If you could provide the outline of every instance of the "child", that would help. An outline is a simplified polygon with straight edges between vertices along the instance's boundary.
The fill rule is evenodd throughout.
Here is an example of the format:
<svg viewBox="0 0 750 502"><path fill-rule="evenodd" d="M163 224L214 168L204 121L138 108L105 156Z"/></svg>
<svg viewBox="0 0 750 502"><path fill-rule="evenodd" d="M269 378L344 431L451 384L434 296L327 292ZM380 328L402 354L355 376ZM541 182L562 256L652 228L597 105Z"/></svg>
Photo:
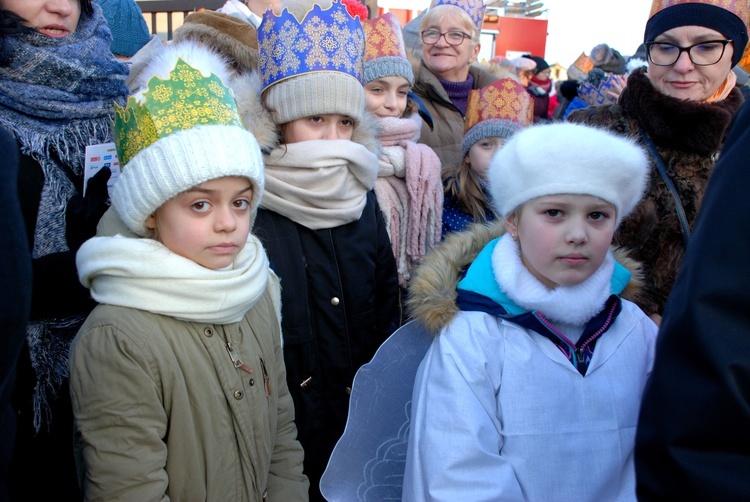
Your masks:
<svg viewBox="0 0 750 502"><path fill-rule="evenodd" d="M359 19L351 16L340 2L322 5L301 1L279 15L267 10L258 32L263 101L281 135L282 144L265 157L266 190L254 229L268 250L271 265L282 281L282 325L288 384L295 403L295 419L305 454L305 471L311 483L310 500L322 500L317 483L346 422L352 380L358 368L372 357L379 345L397 328L400 317L396 266L383 217L372 190L377 174L376 140L365 124L364 92L361 84L364 36Z"/></svg>
<svg viewBox="0 0 750 502"><path fill-rule="evenodd" d="M441 259L419 268L410 289L414 314L429 332L438 333L422 362L415 380L402 500L635 500L634 439L641 395L652 365L657 326L634 304L618 297L631 275L608 251L616 227L640 200L647 179L648 163L645 153L630 140L597 129L569 124L536 125L516 134L495 156L488 171L494 207L505 220L507 233L483 246L456 287L457 274L471 246L458 242L464 233L439 247ZM485 235L488 227L480 226L476 235Z"/></svg>
<svg viewBox="0 0 750 502"><path fill-rule="evenodd" d="M378 18L362 21L365 34L364 86L366 109L376 116L377 133L382 149L374 191L383 214L398 268L399 284L405 288L412 270L440 239L443 198L440 160L431 148L423 144L417 144L422 123L416 102L408 96L414 80L412 68L407 58L399 20L390 12Z"/></svg>
<svg viewBox="0 0 750 502"><path fill-rule="evenodd" d="M249 232L264 188L262 156L255 138L243 128L233 96L226 86L226 63L201 46L185 43L167 47L143 74L151 76L143 90L129 99L127 108L116 110L115 135L123 171L112 193L112 205L133 236L119 235L93 237L82 246L76 258L80 279L100 305L92 312L76 337L71 350L71 392L76 424L76 455L86 499L173 500L306 500L308 483L302 472L303 451L296 439L293 404L286 385L280 333L278 280L271 271L261 243Z"/></svg>
<svg viewBox="0 0 750 502"><path fill-rule="evenodd" d="M492 157L508 138L521 129L531 125L533 118L533 102L531 97L522 85L511 77L498 80L480 90L472 90L469 95L462 148L463 161L459 165L451 166L444 170L445 198L443 212L442 235L463 230L468 224L491 222L496 216L487 193L487 169Z"/></svg>

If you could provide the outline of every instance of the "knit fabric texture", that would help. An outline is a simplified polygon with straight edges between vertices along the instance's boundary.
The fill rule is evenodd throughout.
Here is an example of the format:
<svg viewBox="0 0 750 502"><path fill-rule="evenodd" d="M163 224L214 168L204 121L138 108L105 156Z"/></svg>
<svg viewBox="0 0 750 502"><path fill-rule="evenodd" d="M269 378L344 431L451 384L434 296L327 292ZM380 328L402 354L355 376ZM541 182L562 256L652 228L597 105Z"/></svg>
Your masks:
<svg viewBox="0 0 750 502"><path fill-rule="evenodd" d="M112 34L112 41L110 47L113 54L131 57L150 40L151 36L141 10L134 0L94 0L102 7L103 13Z"/></svg>
<svg viewBox="0 0 750 502"><path fill-rule="evenodd" d="M362 21L365 37L364 77L363 84L382 77L397 76L403 77L413 86L414 78L412 67L406 55L405 46L401 27L397 18L390 11L375 19Z"/></svg>

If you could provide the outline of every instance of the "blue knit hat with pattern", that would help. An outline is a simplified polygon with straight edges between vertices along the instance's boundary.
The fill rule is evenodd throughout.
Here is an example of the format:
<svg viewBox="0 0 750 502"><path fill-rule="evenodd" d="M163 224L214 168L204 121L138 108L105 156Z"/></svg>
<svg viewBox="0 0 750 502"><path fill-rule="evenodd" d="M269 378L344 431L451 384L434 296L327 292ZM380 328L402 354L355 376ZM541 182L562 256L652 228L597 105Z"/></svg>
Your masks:
<svg viewBox="0 0 750 502"><path fill-rule="evenodd" d="M103 13L113 37L110 47L113 54L131 57L146 44L148 43L151 37L149 30L141 10L135 0L94 0L102 7Z"/></svg>

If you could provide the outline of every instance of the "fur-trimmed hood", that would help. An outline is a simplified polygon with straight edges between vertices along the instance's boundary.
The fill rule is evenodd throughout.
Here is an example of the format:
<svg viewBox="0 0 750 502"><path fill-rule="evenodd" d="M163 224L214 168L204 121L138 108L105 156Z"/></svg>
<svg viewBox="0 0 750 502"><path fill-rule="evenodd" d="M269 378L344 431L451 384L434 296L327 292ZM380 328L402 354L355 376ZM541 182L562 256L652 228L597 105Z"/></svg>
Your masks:
<svg viewBox="0 0 750 502"><path fill-rule="evenodd" d="M505 233L503 221L490 224L474 224L465 231L446 235L444 242L427 255L422 263L414 273L409 285L409 293L407 301L407 309L410 319L414 319L421 323L427 332L435 336L459 313L460 309L456 303L458 283L467 267L472 263L479 253L489 242ZM620 296L625 299L635 301L639 295L643 282L640 264L628 257L624 249L612 247L612 251L616 261L626 268L632 275L630 281Z"/></svg>
<svg viewBox="0 0 750 502"><path fill-rule="evenodd" d="M175 44L188 40L205 45L226 57L235 70L241 73L257 71L258 67L258 49L257 30L253 25L233 16L213 11L193 12L185 18L184 24L175 30L173 38Z"/></svg>
<svg viewBox="0 0 750 502"><path fill-rule="evenodd" d="M238 106L238 110L243 121L244 127L254 135L264 153L269 152L278 146L280 138L276 127L267 109L262 105L261 94L261 81L259 71L255 71L235 74L230 83Z"/></svg>

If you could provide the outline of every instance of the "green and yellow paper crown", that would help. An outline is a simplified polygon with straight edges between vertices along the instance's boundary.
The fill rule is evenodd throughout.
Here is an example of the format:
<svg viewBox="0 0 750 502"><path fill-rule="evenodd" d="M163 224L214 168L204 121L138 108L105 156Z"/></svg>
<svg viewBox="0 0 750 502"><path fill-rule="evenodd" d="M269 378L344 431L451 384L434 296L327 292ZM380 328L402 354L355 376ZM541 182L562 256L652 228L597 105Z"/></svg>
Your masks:
<svg viewBox="0 0 750 502"><path fill-rule="evenodd" d="M152 77L143 91L129 97L125 109L115 104L114 136L120 162L123 167L137 154L160 139L174 132L186 130L199 125L232 125L243 127L233 94L213 72L208 77L182 59L178 58L174 68L170 71L168 80L156 76Z"/></svg>

